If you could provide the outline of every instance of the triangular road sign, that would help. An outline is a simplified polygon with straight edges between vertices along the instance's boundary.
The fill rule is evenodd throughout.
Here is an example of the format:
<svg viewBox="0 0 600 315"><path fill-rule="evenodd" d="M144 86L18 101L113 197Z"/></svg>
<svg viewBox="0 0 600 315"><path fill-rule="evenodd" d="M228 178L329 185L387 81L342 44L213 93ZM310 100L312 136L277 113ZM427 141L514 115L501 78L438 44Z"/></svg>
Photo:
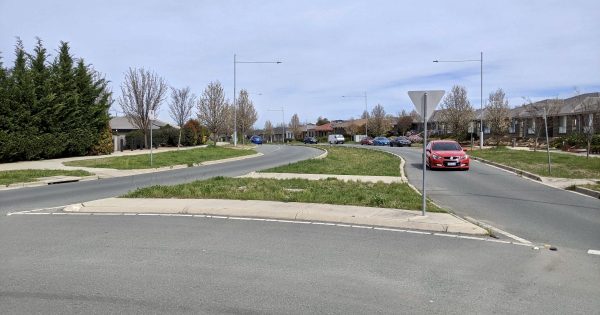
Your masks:
<svg viewBox="0 0 600 315"><path fill-rule="evenodd" d="M444 90L430 90L428 91L409 91L408 94L412 101L415 106L415 110L420 114L422 118L430 118L441 99L444 96L445 92ZM427 92L427 113L424 113L424 96Z"/></svg>

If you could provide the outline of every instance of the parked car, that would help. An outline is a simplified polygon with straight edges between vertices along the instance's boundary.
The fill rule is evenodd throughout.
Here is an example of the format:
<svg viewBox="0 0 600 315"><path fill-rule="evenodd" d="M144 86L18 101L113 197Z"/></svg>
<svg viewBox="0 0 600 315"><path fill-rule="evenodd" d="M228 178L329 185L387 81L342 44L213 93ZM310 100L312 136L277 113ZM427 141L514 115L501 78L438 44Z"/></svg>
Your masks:
<svg viewBox="0 0 600 315"><path fill-rule="evenodd" d="M261 145L263 142L263 140L261 136L259 136L255 135L250 138L251 143L257 144Z"/></svg>
<svg viewBox="0 0 600 315"><path fill-rule="evenodd" d="M314 137L305 137L303 141L305 145L306 144L317 144L318 142L318 140Z"/></svg>
<svg viewBox="0 0 600 315"><path fill-rule="evenodd" d="M331 144L342 144L345 142L345 138L340 134L333 134L328 136L328 142Z"/></svg>
<svg viewBox="0 0 600 315"><path fill-rule="evenodd" d="M363 145L373 145L373 138L369 137L365 137L361 139L360 144Z"/></svg>
<svg viewBox="0 0 600 315"><path fill-rule="evenodd" d="M378 146L386 146L390 145L390 142L388 138L384 137L377 137L373 139L373 145Z"/></svg>
<svg viewBox="0 0 600 315"><path fill-rule="evenodd" d="M426 149L426 166L430 169L440 169L445 168L454 169L469 170L470 159L463 149L456 141L442 140L435 140L428 143Z"/></svg>
<svg viewBox="0 0 600 315"><path fill-rule="evenodd" d="M407 137L401 136L398 137L390 141L390 145L391 147L398 146L398 147L411 146L412 143Z"/></svg>

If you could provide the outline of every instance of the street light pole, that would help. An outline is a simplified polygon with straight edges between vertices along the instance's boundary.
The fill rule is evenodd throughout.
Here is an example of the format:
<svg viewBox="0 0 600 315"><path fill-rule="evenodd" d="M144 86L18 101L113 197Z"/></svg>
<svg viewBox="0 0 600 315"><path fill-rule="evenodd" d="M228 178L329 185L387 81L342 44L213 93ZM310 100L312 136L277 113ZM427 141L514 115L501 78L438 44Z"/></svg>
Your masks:
<svg viewBox="0 0 600 315"><path fill-rule="evenodd" d="M483 52L480 52L480 59L462 60L433 60L434 63L449 63L472 62L480 62L480 118L480 149L482 149L484 140L483 123Z"/></svg>
<svg viewBox="0 0 600 315"><path fill-rule="evenodd" d="M280 64L283 62L279 61L237 61L236 54L234 54L234 62L233 60L234 68L234 96L233 100L234 114L234 136L233 134L234 142L234 146L237 146L237 111L236 96L237 98L236 92L237 94L236 87L236 65L240 63L247 63L262 64L271 63L276 64Z"/></svg>
<svg viewBox="0 0 600 315"><path fill-rule="evenodd" d="M365 136L368 136L368 126L367 128L368 122L368 110L367 103L368 105L367 98L367 93L365 90L364 95L360 96L350 96L344 95L340 97L347 98L364 98L365 102L365 111L367 114L365 125Z"/></svg>

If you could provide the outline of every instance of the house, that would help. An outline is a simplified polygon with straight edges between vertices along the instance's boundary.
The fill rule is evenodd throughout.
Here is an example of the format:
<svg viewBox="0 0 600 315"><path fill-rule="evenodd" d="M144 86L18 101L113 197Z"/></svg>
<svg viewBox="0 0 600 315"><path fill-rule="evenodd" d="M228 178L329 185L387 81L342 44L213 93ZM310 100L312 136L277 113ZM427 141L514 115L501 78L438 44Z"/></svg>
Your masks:
<svg viewBox="0 0 600 315"><path fill-rule="evenodd" d="M546 133L539 128L545 128L543 118L545 108L547 117L548 131L548 137L554 137L565 136L570 134L586 132L591 126L596 132L600 131L600 92L594 92L580 95L565 99L548 99L529 104L524 105L511 109L509 117L510 121L508 130L508 134L513 137L522 138L534 137Z"/></svg>
<svg viewBox="0 0 600 315"><path fill-rule="evenodd" d="M112 117L109 123L113 134L113 143L114 151L122 151L126 143L126 134L132 131L138 130L140 129L130 123L126 117ZM159 120L154 120L152 126L152 130L157 130L169 124ZM176 125L174 128L180 129Z"/></svg>
<svg viewBox="0 0 600 315"><path fill-rule="evenodd" d="M565 99L548 99L516 107L509 110L509 126L506 131L507 135L516 138L529 138L544 135L544 108L546 111L549 137L565 136L574 133L586 132L591 127L598 133L600 129L600 92L594 92L580 95ZM428 130L437 135L451 132L443 122L443 109L435 110L428 122ZM483 134L490 134L490 129L485 120L485 109L476 109L474 119L468 128L477 135L480 129L480 125L483 120ZM423 124L419 117L415 123L415 130L423 131Z"/></svg>

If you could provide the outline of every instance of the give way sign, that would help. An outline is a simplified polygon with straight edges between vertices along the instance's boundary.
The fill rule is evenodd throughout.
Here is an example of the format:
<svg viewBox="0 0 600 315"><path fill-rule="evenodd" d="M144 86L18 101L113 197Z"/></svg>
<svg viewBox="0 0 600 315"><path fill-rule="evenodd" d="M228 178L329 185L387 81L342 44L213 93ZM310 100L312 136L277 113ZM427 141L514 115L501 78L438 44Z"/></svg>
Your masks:
<svg viewBox="0 0 600 315"><path fill-rule="evenodd" d="M420 114L423 119L429 119L445 93L445 90L430 90L426 91L408 91L409 96L415 106L415 110ZM427 103L425 107L425 94L427 94L426 99Z"/></svg>

